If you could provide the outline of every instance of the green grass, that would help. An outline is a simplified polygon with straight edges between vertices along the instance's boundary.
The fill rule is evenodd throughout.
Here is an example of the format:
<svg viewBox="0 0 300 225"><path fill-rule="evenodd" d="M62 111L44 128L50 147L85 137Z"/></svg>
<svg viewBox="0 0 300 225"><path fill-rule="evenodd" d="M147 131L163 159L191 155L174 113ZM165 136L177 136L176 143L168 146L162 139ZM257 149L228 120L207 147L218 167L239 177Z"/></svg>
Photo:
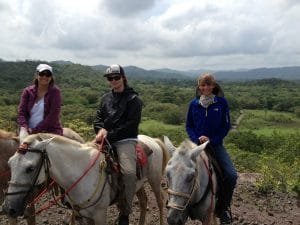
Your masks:
<svg viewBox="0 0 300 225"><path fill-rule="evenodd" d="M295 117L295 114L284 112L279 112L260 110L244 110L245 115L239 126L238 130L243 131L250 130L259 135L270 135L274 133L274 132L278 132L286 134L290 134L300 132L300 118Z"/></svg>
<svg viewBox="0 0 300 225"><path fill-rule="evenodd" d="M139 128L139 133L142 134L148 135L152 137L161 138L165 135L169 137L172 142L176 145L180 144L187 136L186 131L185 133L185 128L184 124L180 125L173 125L165 124L159 121L153 120L143 120L140 125Z"/></svg>

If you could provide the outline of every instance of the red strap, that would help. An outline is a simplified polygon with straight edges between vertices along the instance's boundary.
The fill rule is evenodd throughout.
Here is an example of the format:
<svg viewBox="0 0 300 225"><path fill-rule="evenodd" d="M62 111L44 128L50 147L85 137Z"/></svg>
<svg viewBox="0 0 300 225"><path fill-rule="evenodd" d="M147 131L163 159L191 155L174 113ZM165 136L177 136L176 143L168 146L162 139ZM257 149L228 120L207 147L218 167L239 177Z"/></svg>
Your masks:
<svg viewBox="0 0 300 225"><path fill-rule="evenodd" d="M0 173L0 177L8 176L10 174L10 170L6 171Z"/></svg>
<svg viewBox="0 0 300 225"><path fill-rule="evenodd" d="M102 153L102 148L104 143L104 139L103 139L99 147L98 152L95 158L90 164L83 174L65 191L65 193L60 196L56 198L52 201L49 201L48 205L37 211L35 214L36 215L40 213L45 210L49 209L51 207L55 204L62 199L79 183L82 179L90 170L94 165L98 159L100 155L101 151ZM39 198L36 200L34 200L34 202L30 204L32 204L37 203L35 202L50 189L46 188L37 198ZM51 184L54 182L55 182L54 180Z"/></svg>
<svg viewBox="0 0 300 225"><path fill-rule="evenodd" d="M142 167L146 165L147 163L147 156L142 148L142 147L137 144L136 147L136 153L139 165Z"/></svg>

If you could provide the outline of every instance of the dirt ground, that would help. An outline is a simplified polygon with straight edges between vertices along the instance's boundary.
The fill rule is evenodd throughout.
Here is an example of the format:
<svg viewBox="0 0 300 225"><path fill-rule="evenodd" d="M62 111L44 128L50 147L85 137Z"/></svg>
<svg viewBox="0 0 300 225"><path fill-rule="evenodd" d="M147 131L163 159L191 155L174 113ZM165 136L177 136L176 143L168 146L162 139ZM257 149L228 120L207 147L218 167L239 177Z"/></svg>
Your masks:
<svg viewBox="0 0 300 225"><path fill-rule="evenodd" d="M233 221L233 225L300 225L300 199L295 196L295 195L283 193L272 193L266 196L258 193L253 182L258 178L257 174L240 174L237 187L235 191L232 207ZM66 209L55 207L52 208L44 212L37 216L37 224L40 225L48 224L53 225L59 225L63 224L63 217ZM146 219L146 225L159 225L159 214L154 195L153 194L148 186L146 186L149 201ZM114 221L118 214L118 212L115 206L111 206L108 211L107 225L113 225ZM139 215L138 202L134 201L134 212L130 218L130 225L137 225ZM2 215L0 217L0 225L8 225L6 217ZM187 225L195 225L202 224L198 221L194 221L188 220ZM46 200L45 198L39 203L37 204L37 208L42 207ZM19 218L19 224L26 225L25 221ZM166 217L164 223L167 224ZM165 209L165 215L166 215L167 209Z"/></svg>

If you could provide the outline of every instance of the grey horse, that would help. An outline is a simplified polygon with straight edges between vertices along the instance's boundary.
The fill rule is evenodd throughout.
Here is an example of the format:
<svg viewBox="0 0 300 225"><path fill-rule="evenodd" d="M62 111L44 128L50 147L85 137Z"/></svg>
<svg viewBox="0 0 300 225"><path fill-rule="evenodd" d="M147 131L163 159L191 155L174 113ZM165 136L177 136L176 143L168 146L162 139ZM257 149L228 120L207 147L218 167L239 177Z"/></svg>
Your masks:
<svg viewBox="0 0 300 225"><path fill-rule="evenodd" d="M177 149L165 135L164 140L165 144L171 156L166 168L166 173L168 185L168 198L167 209L168 207L167 221L169 225L184 225L189 217L194 220L200 220L204 224L216 224L216 218L214 214L216 199L217 182L216 175L212 167L204 150L207 146L208 142L198 146L189 140L183 141Z"/></svg>

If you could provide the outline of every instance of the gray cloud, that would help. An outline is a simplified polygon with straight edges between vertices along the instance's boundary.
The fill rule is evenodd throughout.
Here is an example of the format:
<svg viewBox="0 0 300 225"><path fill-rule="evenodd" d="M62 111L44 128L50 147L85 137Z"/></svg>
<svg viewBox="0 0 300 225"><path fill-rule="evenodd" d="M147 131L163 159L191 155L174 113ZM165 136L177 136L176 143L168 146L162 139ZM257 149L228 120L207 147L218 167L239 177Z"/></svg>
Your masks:
<svg viewBox="0 0 300 225"><path fill-rule="evenodd" d="M175 0L151 1L121 1L90 0L88 5L84 0L78 0L72 3L62 0L14 0L8 1L0 0L0 19L6 23L2 23L0 41L0 57L8 60L21 59L70 60L81 63L90 64L108 64L113 63L117 60L122 64L129 64L149 68L169 67L183 69L205 67L249 67L275 65L281 66L288 65L298 65L300 61L300 40L297 35L300 18L300 4L296 1L278 0L274 2L260 1L239 1L229 0L225 2L221 1L209 1L185 0L184 2Z"/></svg>
<svg viewBox="0 0 300 225"><path fill-rule="evenodd" d="M132 0L128 1L120 0L108 0L110 1L105 1L103 2L105 7L107 8L111 15L123 17L123 16L128 17L133 17L142 12L154 6L155 0Z"/></svg>

